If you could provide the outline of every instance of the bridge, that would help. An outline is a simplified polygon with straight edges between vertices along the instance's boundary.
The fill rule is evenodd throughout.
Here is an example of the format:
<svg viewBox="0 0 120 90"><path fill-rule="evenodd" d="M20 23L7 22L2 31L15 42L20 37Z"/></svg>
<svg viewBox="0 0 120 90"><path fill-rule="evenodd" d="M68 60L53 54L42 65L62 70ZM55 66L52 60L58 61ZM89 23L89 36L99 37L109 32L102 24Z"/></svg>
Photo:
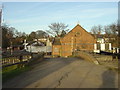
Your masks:
<svg viewBox="0 0 120 90"><path fill-rule="evenodd" d="M8 82L3 83L3 88L118 88L118 73L115 72L106 68L103 66L94 64L94 63L87 61L84 60L80 58L72 57L67 58L59 57L53 58L49 56L45 56L44 60L39 63L32 66L34 68L30 70L19 75L12 79L7 81Z"/></svg>

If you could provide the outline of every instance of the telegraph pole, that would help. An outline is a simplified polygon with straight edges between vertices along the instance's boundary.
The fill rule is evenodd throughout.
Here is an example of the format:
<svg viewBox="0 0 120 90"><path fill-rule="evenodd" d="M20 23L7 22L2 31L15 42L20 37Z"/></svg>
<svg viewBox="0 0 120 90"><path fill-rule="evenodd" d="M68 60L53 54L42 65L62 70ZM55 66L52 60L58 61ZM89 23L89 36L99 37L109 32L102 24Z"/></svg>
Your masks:
<svg viewBox="0 0 120 90"><path fill-rule="evenodd" d="M0 26L1 28L1 24L2 16L2 8L0 8Z"/></svg>
<svg viewBox="0 0 120 90"><path fill-rule="evenodd" d="M118 3L118 25L116 26L118 26L117 30L118 28L117 32L118 30L117 42L118 42L117 46L119 49L119 54L120 52L120 0ZM119 57L120 57L120 56L119 55Z"/></svg>
<svg viewBox="0 0 120 90"><path fill-rule="evenodd" d="M2 59L2 29L1 25L2 17L2 4L0 7L0 59ZM2 74L0 74L0 78L2 81ZM0 87L3 87L2 86L2 82L0 82ZM2 72L2 68L1 67L0 72ZM2 63L0 63L0 66L2 66ZM0 88L1 89L3 88Z"/></svg>
<svg viewBox="0 0 120 90"><path fill-rule="evenodd" d="M1 27L2 19L2 4L0 7L0 48L2 48L2 25Z"/></svg>

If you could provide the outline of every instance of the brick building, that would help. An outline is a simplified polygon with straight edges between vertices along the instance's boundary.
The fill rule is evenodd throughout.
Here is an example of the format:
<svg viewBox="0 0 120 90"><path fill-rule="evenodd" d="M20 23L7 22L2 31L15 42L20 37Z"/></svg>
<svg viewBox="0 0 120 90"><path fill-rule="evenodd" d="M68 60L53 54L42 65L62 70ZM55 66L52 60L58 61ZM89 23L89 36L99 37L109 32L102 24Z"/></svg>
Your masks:
<svg viewBox="0 0 120 90"><path fill-rule="evenodd" d="M53 42L52 49L52 55L55 56L61 56L61 52L62 46L60 40L60 38L55 38Z"/></svg>
<svg viewBox="0 0 120 90"><path fill-rule="evenodd" d="M90 52L92 51L93 53L94 47L95 42L96 44L96 39L89 33L83 28L78 24L72 29L72 30L63 37L61 38L56 38L53 43L52 50L52 55L55 56L62 56L67 57L65 56L70 56L72 55L74 51L79 50L90 51Z"/></svg>

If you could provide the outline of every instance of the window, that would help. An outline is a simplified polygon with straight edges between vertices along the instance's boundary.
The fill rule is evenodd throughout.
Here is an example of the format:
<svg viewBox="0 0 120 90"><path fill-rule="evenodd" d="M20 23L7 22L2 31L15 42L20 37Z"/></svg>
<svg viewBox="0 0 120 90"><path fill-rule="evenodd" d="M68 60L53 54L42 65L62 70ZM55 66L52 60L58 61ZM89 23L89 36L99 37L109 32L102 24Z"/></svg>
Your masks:
<svg viewBox="0 0 120 90"><path fill-rule="evenodd" d="M100 48L100 44L97 44L97 50L100 50L101 46Z"/></svg>
<svg viewBox="0 0 120 90"><path fill-rule="evenodd" d="M80 34L80 32L76 32L75 35L75 36L79 36Z"/></svg>

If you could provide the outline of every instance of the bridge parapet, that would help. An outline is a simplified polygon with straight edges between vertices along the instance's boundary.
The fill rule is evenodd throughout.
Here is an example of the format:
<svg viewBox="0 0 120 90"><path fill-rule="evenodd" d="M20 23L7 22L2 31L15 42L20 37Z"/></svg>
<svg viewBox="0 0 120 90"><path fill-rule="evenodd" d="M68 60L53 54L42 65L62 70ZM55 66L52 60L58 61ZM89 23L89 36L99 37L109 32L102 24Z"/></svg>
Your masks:
<svg viewBox="0 0 120 90"><path fill-rule="evenodd" d="M99 65L99 63L97 59L92 56L92 55L87 52L83 51L76 51L75 53L74 51L74 56L82 58L85 60L87 60L96 64Z"/></svg>

